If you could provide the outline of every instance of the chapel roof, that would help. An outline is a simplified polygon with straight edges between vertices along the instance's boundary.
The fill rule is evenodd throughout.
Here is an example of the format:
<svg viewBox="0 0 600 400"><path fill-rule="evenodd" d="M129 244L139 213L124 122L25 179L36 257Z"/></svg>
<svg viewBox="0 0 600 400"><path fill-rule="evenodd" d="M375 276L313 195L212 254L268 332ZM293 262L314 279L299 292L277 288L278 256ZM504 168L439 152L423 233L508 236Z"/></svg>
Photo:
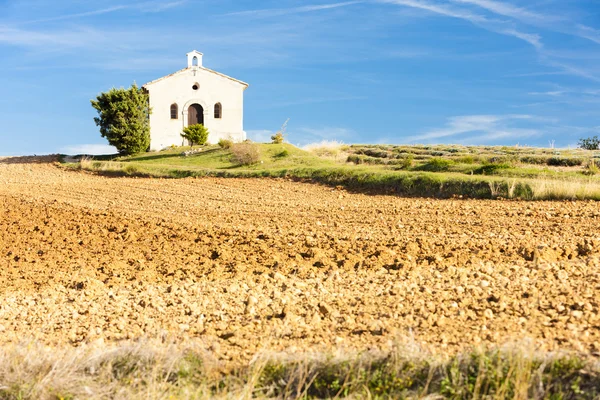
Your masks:
<svg viewBox="0 0 600 400"><path fill-rule="evenodd" d="M145 88L150 85L154 84L158 82L179 74L189 70L196 69L203 70L233 81L239 83L247 88L249 84L240 80L231 77L213 70L207 68L202 66L196 66L192 67L187 67L173 73L144 84L142 87Z"/></svg>

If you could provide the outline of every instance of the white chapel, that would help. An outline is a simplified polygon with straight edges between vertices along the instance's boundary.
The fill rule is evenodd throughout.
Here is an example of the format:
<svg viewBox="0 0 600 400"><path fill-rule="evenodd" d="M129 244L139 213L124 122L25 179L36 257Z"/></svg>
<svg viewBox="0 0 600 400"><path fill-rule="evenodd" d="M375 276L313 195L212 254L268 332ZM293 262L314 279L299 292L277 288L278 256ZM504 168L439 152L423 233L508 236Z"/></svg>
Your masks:
<svg viewBox="0 0 600 400"><path fill-rule="evenodd" d="M149 101L152 112L150 116L150 131L151 141L150 150L154 151L163 149L172 145L181 145L183 141L181 135L184 127L199 123L204 125L209 131L208 143L215 144L221 139L230 139L236 142L240 142L246 140L246 134L243 128L243 94L249 84L204 67L202 63L203 54L197 51L193 51L187 54L187 68L181 70L143 85L144 89L149 93Z"/></svg>

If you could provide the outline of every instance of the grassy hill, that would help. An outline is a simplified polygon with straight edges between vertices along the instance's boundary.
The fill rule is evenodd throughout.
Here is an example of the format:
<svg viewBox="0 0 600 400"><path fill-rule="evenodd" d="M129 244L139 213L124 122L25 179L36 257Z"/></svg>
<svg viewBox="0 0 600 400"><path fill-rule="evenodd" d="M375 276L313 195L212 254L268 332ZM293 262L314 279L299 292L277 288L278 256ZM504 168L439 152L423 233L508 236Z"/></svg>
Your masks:
<svg viewBox="0 0 600 400"><path fill-rule="evenodd" d="M547 149L517 147L429 146L353 145L326 144L309 146L306 151L289 144L248 144L226 149L214 145L193 149L182 147L124 157L114 156L82 157L79 163L71 163L66 166L104 174L172 178L211 176L228 177L261 177L307 179L324 184L345 186L347 189L410 196L445 197L548 199L589 199L600 200L600 153L583 150ZM235 154L248 150L254 151L253 162L240 162Z"/></svg>

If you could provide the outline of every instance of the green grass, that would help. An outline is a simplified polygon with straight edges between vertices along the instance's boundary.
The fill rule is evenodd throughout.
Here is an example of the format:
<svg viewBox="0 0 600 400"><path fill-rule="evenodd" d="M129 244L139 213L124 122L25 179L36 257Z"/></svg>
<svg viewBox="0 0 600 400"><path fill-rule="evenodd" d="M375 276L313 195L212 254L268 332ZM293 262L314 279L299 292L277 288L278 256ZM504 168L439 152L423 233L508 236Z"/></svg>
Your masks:
<svg viewBox="0 0 600 400"><path fill-rule="evenodd" d="M78 164L66 165L71 168L79 168L109 175L126 176L175 178L212 176L255 178L259 177L303 179L334 186L342 185L351 190L402 195L446 198L456 196L474 198L569 199L589 199L600 200L600 176L591 174L579 162L584 156L591 160L595 153L576 150L530 149L495 147L427 146L400 146L366 145L341 146L339 151L348 155L340 158L320 157L318 149L309 152L288 144L256 144L260 152L260 161L251 165L238 165L233 161L231 149L223 149L218 146L207 146L195 154L186 156L182 153L190 148L178 148L126 157L111 156L83 160ZM533 163L523 164L522 159L535 159Z"/></svg>

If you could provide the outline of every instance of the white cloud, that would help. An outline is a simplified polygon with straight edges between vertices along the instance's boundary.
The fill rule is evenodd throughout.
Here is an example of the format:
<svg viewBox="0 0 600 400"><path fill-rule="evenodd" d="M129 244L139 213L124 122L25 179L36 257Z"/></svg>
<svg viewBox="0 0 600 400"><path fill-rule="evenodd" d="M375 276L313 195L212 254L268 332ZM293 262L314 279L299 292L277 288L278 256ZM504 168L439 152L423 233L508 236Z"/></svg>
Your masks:
<svg viewBox="0 0 600 400"><path fill-rule="evenodd" d="M77 145L73 145L64 147L58 151L63 154L74 155L84 154L89 155L96 155L113 154L118 153L117 149L112 146L104 144L81 144Z"/></svg>
<svg viewBox="0 0 600 400"><path fill-rule="evenodd" d="M563 90L557 90L557 91L537 92L530 92L527 94L532 95L547 96L556 97L561 96L567 92Z"/></svg>
<svg viewBox="0 0 600 400"><path fill-rule="evenodd" d="M250 130L246 131L247 137L250 140L260 143L266 143L271 142L271 136L275 134L275 131L267 130L263 129L263 130L258 129L260 130Z"/></svg>
<svg viewBox="0 0 600 400"><path fill-rule="evenodd" d="M578 32L580 36L599 44L600 44L600 30L597 30L593 28L583 25L577 25Z"/></svg>
<svg viewBox="0 0 600 400"><path fill-rule="evenodd" d="M375 0L381 3L385 3L420 9L441 15L453 18L462 19L487 30L497 33L518 38L532 45L538 49L543 48L540 35L522 32L515 29L513 24L500 20L490 19L483 15L476 14L464 8L450 7L436 3L432 3L419 0Z"/></svg>
<svg viewBox="0 0 600 400"><path fill-rule="evenodd" d="M32 20L27 21L19 23L18 25L48 22L80 18L92 16L105 14L121 10L128 8L128 6L120 5L86 12L70 14L59 16L40 19Z"/></svg>
<svg viewBox="0 0 600 400"><path fill-rule="evenodd" d="M17 25L32 24L37 23L58 21L83 18L110 13L130 9L148 13L154 13L164 11L185 4L189 0L180 0L165 3L160 1L152 1L130 4L125 4L83 12L63 15L26 21L17 23Z"/></svg>
<svg viewBox="0 0 600 400"><path fill-rule="evenodd" d="M549 22L557 20L557 18L546 15L535 13L522 8L518 7L506 2L501 2L490 0L451 0L452 2L457 3L469 4L478 6L494 13L528 22L537 21Z"/></svg>
<svg viewBox="0 0 600 400"><path fill-rule="evenodd" d="M303 146L312 143L324 141L342 141L346 142L355 135L355 132L349 129L341 127L320 127L316 128L312 127L302 127L298 128L289 128L286 132L286 141L293 143L299 146ZM271 137L276 131L264 129L260 130L247 130L247 138L253 141L265 143L271 142Z"/></svg>
<svg viewBox="0 0 600 400"><path fill-rule="evenodd" d="M430 131L420 135L411 136L406 138L407 141L412 143L419 142L429 142L433 140L452 138L451 140L456 142L461 141L465 141L465 135L468 135L468 140L472 141L476 139L479 143L483 143L493 140L512 138L530 137L541 133L536 129L526 128L511 126L517 121L540 119L534 116L523 114L511 114L509 115L481 115L459 116L449 118L447 123L443 128Z"/></svg>
<svg viewBox="0 0 600 400"><path fill-rule="evenodd" d="M289 8L267 9L250 10L224 14L228 16L244 16L267 17L272 17L293 14L305 13L344 7L364 2L365 1L351 1L334 3L317 5L313 5Z"/></svg>
<svg viewBox="0 0 600 400"><path fill-rule="evenodd" d="M340 96L336 97L315 97L300 99L294 101L282 102L276 102L268 108L274 108L287 107L299 105L319 103L324 103L345 101L362 100L368 99L364 96Z"/></svg>
<svg viewBox="0 0 600 400"><path fill-rule="evenodd" d="M338 140L342 138L348 138L354 135L354 131L346 128L340 127L323 127L317 128L303 127L295 130L298 137L301 141L305 140L309 140L314 141L315 137L316 138L327 140Z"/></svg>

